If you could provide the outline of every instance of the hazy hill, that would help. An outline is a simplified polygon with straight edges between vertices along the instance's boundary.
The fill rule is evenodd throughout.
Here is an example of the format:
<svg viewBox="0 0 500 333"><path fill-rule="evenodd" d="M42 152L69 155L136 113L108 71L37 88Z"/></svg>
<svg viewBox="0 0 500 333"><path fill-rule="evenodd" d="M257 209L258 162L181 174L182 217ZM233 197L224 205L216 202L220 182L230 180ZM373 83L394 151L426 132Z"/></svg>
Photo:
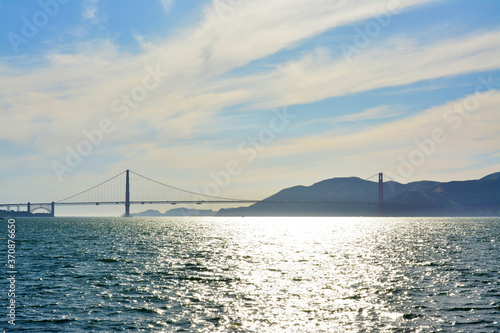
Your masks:
<svg viewBox="0 0 500 333"><path fill-rule="evenodd" d="M139 217L140 216L146 217L161 216L174 216L178 217L185 216L214 216L217 212L209 209L205 210L201 210L186 208L179 208L171 209L163 213L162 213L157 210L149 210L142 212L138 213L134 213L133 216Z"/></svg>
<svg viewBox="0 0 500 333"><path fill-rule="evenodd" d="M421 181L404 184L392 181L384 183L384 215L500 215L500 171L478 180L445 182ZM356 216L365 215L378 215L378 194L378 183L361 179L356 177L336 178L321 181L310 186L296 186L284 189L269 197L249 207L232 209L221 209L217 215L232 216L259 215L280 216L300 215L321 216L352 215Z"/></svg>

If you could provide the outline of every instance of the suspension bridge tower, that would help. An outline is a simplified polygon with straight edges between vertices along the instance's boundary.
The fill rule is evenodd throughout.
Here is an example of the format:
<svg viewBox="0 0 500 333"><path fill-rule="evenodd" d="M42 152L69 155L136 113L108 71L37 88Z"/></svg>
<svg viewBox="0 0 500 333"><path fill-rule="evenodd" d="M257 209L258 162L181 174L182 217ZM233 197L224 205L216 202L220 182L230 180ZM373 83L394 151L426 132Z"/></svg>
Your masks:
<svg viewBox="0 0 500 333"><path fill-rule="evenodd" d="M379 215L382 216L384 215L384 208L383 189L383 173L379 173L378 176L378 203Z"/></svg>
<svg viewBox="0 0 500 333"><path fill-rule="evenodd" d="M129 174L129 170L126 170L126 180L125 199L125 217L131 217L130 212L130 189Z"/></svg>

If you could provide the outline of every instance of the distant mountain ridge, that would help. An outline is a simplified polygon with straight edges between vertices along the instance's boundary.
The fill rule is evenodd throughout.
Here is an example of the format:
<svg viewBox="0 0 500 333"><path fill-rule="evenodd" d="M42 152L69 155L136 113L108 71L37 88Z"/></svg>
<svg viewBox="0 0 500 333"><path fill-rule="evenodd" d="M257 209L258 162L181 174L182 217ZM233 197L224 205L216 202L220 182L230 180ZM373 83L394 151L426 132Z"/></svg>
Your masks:
<svg viewBox="0 0 500 333"><path fill-rule="evenodd" d="M383 187L384 191L384 215L399 215L418 216L435 215L439 216L472 215L500 215L500 171L477 180L444 182L430 181L419 181L403 184L393 181L385 182ZM249 207L232 209L221 209L217 215L222 216L250 216L254 215L285 216L295 215L306 216L343 216L378 215L378 205L372 204L378 202L378 183L355 177L334 178L321 181L309 186L296 186L284 189L269 197ZM275 201L289 201L292 203L280 203Z"/></svg>
<svg viewBox="0 0 500 333"><path fill-rule="evenodd" d="M209 209L205 210L201 210L186 208L179 208L171 209L163 213L162 213L157 210L148 210L143 212L131 214L136 217L145 217L168 216L174 216L178 217L183 216L214 216L217 212Z"/></svg>

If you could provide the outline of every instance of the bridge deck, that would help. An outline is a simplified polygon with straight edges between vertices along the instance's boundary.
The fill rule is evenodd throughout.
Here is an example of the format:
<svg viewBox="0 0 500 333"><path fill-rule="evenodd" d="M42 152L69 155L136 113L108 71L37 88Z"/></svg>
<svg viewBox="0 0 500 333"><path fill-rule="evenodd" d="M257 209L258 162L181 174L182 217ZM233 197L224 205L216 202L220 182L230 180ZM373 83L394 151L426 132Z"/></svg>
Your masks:
<svg viewBox="0 0 500 333"><path fill-rule="evenodd" d="M334 201L313 201L301 200L303 201L293 200L282 201L274 200L258 200L218 201L208 201L204 200L200 201L194 201L182 200L178 201L172 200L166 200L164 201L130 201L130 203L135 205L139 204L143 205L148 204L241 204L250 203L289 204L320 203L318 204L350 204L355 205L364 204L368 205L379 204L376 202L356 202ZM92 202L55 202L54 205L59 206L70 206L93 205L122 205L126 203L125 201L94 201ZM0 207L15 206L27 206L27 203L16 203L12 204L0 204ZM49 202L47 203L29 203L32 205L50 205L53 203Z"/></svg>

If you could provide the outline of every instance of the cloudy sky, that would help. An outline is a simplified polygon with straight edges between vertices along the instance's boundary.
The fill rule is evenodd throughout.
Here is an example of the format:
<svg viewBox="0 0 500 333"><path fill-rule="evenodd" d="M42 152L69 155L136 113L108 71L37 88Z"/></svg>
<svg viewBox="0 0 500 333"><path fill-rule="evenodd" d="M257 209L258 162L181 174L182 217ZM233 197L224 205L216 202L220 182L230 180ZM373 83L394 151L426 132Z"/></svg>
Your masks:
<svg viewBox="0 0 500 333"><path fill-rule="evenodd" d="M329 178L355 175L364 179L380 171L403 183L425 179L441 181L475 179L500 170L500 1L366 0L353 1L327 0L85 0L1 0L0 5L0 155L0 202L55 201L80 191L128 169L174 186L226 197L263 198L285 187L301 184L306 185Z"/></svg>

